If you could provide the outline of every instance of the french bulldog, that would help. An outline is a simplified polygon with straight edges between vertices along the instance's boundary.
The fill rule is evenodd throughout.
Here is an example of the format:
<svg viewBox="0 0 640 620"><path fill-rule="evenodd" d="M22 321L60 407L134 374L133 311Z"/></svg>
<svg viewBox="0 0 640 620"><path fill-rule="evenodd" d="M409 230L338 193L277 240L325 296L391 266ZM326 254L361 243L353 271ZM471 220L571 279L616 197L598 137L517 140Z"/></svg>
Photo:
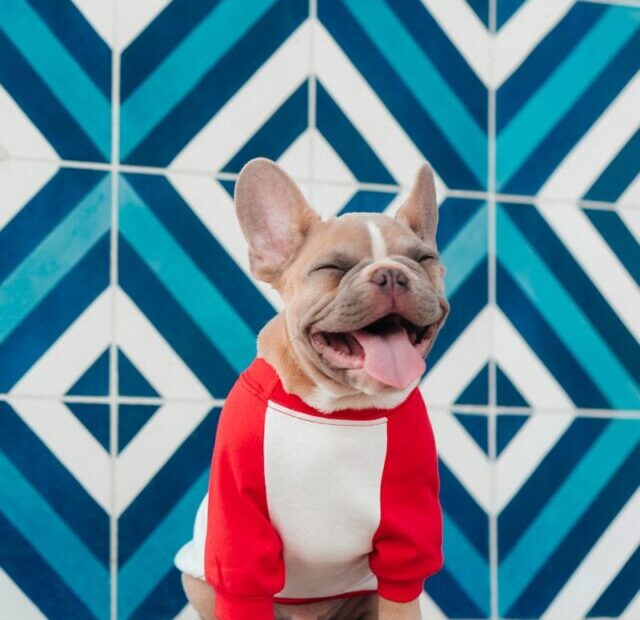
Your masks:
<svg viewBox="0 0 640 620"><path fill-rule="evenodd" d="M425 370L425 360L449 312L449 304L444 296L444 270L436 248L437 207L433 173L426 163L418 172L409 197L393 218L382 214L350 213L324 221L308 204L293 180L273 162L261 158L252 160L241 171L236 184L235 205L241 228L249 247L250 266L254 278L270 284L280 294L285 308L264 327L258 337L258 364L253 376L247 375L243 393L234 395L233 390L222 413L215 445L209 497L203 503L196 520L194 540L181 550L175 563L183 571L183 584L189 600L203 619L416 620L420 618L418 601L422 581L440 567L441 517L437 498L437 469L432 434L417 386ZM411 535L421 536L425 551L414 551L388 570L376 555L378 544L423 549L388 516L392 510L381 506L380 487L388 489L385 497L401 496L400 488L429 467L428 478L404 499L407 511L420 510L420 501L433 525L421 521ZM259 594L251 591L251 574L243 581L233 573L244 567L248 572L270 567L264 577L253 579L263 586L268 580L272 602L258 605ZM428 463L412 463L395 479L387 471L394 458L410 460L412 452L432 454ZM352 478L375 491L370 499L357 499L349 488L341 496L338 487ZM392 440L407 447L404 455L391 455L392 429L405 419L404 439ZM261 480L254 487L244 482L242 467L255 467ZM318 517L323 507L343 496L348 506ZM261 506L264 519L256 526L247 515ZM241 489L230 491L231 499L218 495L234 479ZM422 437L429 447L412 449L413 436ZM311 552L307 548L322 539L329 547ZM369 456L369 445L381 445L381 456ZM208 551L209 547L232 545L226 552ZM289 515L278 502L296 504ZM347 570L332 556L349 558ZM335 452L335 444L348 446L347 453ZM329 484L319 476L337 472ZM404 411L417 409L415 421ZM326 434L309 435L311 427ZM380 419L388 425L381 436ZM260 537L248 544L254 530ZM362 424L360 436L351 431ZM255 603L239 602L243 595ZM349 587L342 591L348 573ZM307 447L298 451L296 441Z"/></svg>

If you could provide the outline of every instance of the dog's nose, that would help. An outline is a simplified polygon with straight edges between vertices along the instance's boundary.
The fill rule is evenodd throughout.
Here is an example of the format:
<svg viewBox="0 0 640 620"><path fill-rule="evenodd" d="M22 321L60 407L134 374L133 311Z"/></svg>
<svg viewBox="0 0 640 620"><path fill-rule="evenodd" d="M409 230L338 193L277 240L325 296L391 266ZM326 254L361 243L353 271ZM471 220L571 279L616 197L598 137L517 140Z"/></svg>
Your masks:
<svg viewBox="0 0 640 620"><path fill-rule="evenodd" d="M408 277L402 270L386 267L381 267L374 271L371 276L371 281L382 289L390 292L395 289L400 290L405 290L408 286Z"/></svg>

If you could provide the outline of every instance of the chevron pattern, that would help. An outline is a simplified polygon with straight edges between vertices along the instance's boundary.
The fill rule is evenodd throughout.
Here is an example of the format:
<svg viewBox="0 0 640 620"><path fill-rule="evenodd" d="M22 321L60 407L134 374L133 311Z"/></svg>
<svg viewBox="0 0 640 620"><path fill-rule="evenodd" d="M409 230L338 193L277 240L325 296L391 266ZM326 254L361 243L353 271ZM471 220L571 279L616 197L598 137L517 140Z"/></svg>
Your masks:
<svg viewBox="0 0 640 620"><path fill-rule="evenodd" d="M428 582L421 603L423 618L548 618L640 618L640 176L640 5L637 1L511 0L156 0L138 3L89 0L2 0L0 9L0 185L0 541L0 617L27 619L121 618L196 620L183 595L172 557L191 534L195 513L205 489L220 407L236 376L254 356L256 333L282 305L273 291L253 280L232 203L235 175L251 156L270 156L292 174L323 217L354 211L396 213L419 164L427 158L435 168L440 207L438 238L452 310L421 383L438 441L446 566Z"/></svg>

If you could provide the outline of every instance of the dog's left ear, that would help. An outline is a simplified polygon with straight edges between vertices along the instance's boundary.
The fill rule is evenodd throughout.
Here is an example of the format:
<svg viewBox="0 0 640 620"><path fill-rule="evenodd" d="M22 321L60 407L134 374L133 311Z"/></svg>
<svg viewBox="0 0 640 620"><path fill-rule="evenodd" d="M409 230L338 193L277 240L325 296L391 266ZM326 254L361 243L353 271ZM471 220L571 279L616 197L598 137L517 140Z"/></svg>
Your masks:
<svg viewBox="0 0 640 620"><path fill-rule="evenodd" d="M431 167L426 163L421 166L416 176L412 190L409 197L396 215L396 219L406 225L412 230L424 241L436 247L435 237L438 220L438 213L434 177Z"/></svg>
<svg viewBox="0 0 640 620"><path fill-rule="evenodd" d="M243 167L236 182L235 195L235 206L240 225L249 246L249 255L252 274L258 279L272 284L276 283L282 273L299 252L313 224L321 219L318 215L308 204L294 181L276 163L264 158L257 158L252 160Z"/></svg>

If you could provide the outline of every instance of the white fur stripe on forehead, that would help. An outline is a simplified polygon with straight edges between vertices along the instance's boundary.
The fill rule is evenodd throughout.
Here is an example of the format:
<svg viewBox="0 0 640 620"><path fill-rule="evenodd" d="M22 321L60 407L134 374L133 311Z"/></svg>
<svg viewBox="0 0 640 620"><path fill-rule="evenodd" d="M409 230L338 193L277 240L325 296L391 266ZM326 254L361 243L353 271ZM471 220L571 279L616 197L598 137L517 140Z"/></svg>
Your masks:
<svg viewBox="0 0 640 620"><path fill-rule="evenodd" d="M371 247L373 260L376 261L382 260L388 256L387 248L381 231L377 224L368 220L366 223L371 242Z"/></svg>

